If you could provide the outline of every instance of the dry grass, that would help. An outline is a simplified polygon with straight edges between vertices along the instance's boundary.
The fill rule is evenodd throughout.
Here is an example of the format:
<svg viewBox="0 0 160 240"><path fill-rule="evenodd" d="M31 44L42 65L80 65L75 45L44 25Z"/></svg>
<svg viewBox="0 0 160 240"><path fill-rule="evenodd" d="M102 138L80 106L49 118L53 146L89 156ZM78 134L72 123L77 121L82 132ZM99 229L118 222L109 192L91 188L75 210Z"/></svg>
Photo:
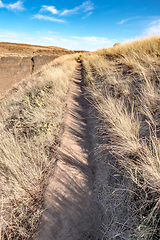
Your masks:
<svg viewBox="0 0 160 240"><path fill-rule="evenodd" d="M29 239L32 235L36 228L43 209L43 194L46 181L50 169L53 165L56 159L56 149L58 145L62 129L63 117L65 106L65 100L68 89L70 79L76 66L76 55L66 56L60 58L47 65L38 73L27 79L17 86L0 101L0 136L1 138L0 149L0 228L1 239Z"/></svg>
<svg viewBox="0 0 160 240"><path fill-rule="evenodd" d="M150 55L159 55L160 36L157 35L157 36L144 37L143 39L139 39L135 41L135 40L128 42L119 45L119 44L113 47L100 50L97 51L98 54L107 54L113 56L117 56L119 55L124 57L125 56L131 56L133 60L137 55L137 57L141 57L149 54Z"/></svg>
<svg viewBox="0 0 160 240"><path fill-rule="evenodd" d="M139 207L138 213L141 218L141 223L139 228L137 228L137 233L134 239L159 239L159 230L158 225L160 220L159 216L160 198L160 143L159 139L160 135L160 47L160 37L156 36L121 45L118 45L112 48L100 50L91 54L84 54L83 59L83 72L85 79L85 84L95 106L98 111L99 115L103 122L103 132L108 140L108 144L105 144L102 148L110 149L111 153L115 155L121 164L130 175L132 179L137 185L138 190L145 193L144 198Z"/></svg>

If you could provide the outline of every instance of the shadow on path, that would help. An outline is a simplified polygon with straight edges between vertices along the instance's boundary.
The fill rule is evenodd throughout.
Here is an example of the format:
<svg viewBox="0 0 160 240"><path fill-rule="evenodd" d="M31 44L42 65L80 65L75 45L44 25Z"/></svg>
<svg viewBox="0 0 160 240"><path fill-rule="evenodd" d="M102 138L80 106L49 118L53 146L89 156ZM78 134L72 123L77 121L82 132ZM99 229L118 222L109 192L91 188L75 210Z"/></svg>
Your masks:
<svg viewBox="0 0 160 240"><path fill-rule="evenodd" d="M70 89L67 100L67 107L64 119L64 132L62 136L61 143L58 153L58 160L51 174L45 194L45 210L43 214L40 227L34 239L43 240L83 240L81 239L90 240L96 240L101 239L101 233L100 229L101 225L101 210L94 199L93 190L94 174L96 166L93 156L92 142L90 136L90 124L88 112L88 106L89 104L83 95L81 69L81 65L79 64L77 69L70 84Z"/></svg>

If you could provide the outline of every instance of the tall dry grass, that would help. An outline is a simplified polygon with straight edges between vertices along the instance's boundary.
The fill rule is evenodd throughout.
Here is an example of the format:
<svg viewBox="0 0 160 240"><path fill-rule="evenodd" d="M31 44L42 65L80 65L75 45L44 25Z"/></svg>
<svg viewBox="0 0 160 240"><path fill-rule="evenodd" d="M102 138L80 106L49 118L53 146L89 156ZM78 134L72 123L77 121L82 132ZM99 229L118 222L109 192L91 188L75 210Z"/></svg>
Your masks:
<svg viewBox="0 0 160 240"><path fill-rule="evenodd" d="M136 184L138 191L143 192L144 198L141 202L138 208L138 217L141 218L140 225L136 230L135 239L159 239L160 235L158 226L160 220L159 216L160 198L160 108L160 37L156 36L117 46L107 49L99 50L95 53L83 55L83 68L84 82L87 90L90 94L93 104L96 108L103 123L103 133L110 140L102 148L110 149L110 152L116 156L120 163Z"/></svg>
<svg viewBox="0 0 160 240"><path fill-rule="evenodd" d="M154 57L159 54L160 36L158 35L156 36L144 37L144 38L130 41L126 42L123 44L117 44L116 46L108 48L101 49L96 52L99 54L104 54L114 56L130 56L134 59L135 56L140 57L144 56L145 55L154 55Z"/></svg>
<svg viewBox="0 0 160 240"><path fill-rule="evenodd" d="M0 145L0 239L29 239L32 235L38 225L39 219L43 210L43 194L48 175L51 168L56 160L56 151L59 141L62 129L63 119L63 115L65 107L65 101L70 79L76 66L76 55L60 57L40 70L42 71L35 74L18 85L0 101L0 136L1 140Z"/></svg>

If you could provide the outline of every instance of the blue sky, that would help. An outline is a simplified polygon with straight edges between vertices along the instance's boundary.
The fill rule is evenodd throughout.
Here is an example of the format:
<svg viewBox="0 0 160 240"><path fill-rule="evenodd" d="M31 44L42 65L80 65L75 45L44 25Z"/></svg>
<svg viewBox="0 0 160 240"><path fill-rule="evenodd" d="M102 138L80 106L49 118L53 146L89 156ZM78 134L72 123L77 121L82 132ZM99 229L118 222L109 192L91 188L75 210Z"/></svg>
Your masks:
<svg viewBox="0 0 160 240"><path fill-rule="evenodd" d="M152 34L160 34L160 0L109 0L89 0L85 1L77 0L74 1L70 0L66 1L54 0L41 0L37 1L26 0L22 1L10 0L0 0L0 42L12 42L33 44L49 46L56 46L74 50L95 50L99 48L112 46L116 42L122 42L140 37L146 36Z"/></svg>

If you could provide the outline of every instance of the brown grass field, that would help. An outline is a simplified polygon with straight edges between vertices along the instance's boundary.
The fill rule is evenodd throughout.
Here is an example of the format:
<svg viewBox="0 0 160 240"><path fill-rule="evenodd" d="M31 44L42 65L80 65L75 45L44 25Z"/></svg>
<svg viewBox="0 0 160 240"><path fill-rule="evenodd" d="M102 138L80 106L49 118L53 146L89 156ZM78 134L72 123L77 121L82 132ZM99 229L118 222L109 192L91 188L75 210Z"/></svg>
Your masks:
<svg viewBox="0 0 160 240"><path fill-rule="evenodd" d="M98 136L102 141L96 150L102 158L109 153L118 161L117 171L122 171L132 183L127 191L132 193L132 211L137 220L137 224L130 239L139 240L160 240L160 218L159 214L160 206L160 36L153 36L146 38L104 49L100 49L94 52L78 53L54 47L32 46L17 44L0 43L1 57L0 67L3 74L0 80L3 97L0 101L0 134L1 138L0 149L0 229L1 239L30 239L37 228L43 209L43 200L44 191L50 170L56 160L56 152L62 131L65 102L69 87L69 82L77 65L77 60L82 63L83 85L87 97L92 105L92 111L96 112L99 125L92 127L96 129ZM6 76L7 68L12 65L10 74ZM105 183L101 194L106 196ZM3 88L3 84L8 80L7 86ZM43 56L44 61L38 57Z"/></svg>
<svg viewBox="0 0 160 240"><path fill-rule="evenodd" d="M159 229L160 189L160 144L159 140L160 136L160 36L155 36L120 45L117 45L112 48L104 49L92 53L84 54L82 59L83 63L83 69L86 89L90 95L92 103L98 113L98 117L102 122L100 129L101 135L106 137L100 148L104 155L105 150L109 149L110 153L114 155L123 169L130 177L135 184L135 189L129 189L139 195L134 204L139 222L135 235L133 239L159 239L160 235Z"/></svg>

